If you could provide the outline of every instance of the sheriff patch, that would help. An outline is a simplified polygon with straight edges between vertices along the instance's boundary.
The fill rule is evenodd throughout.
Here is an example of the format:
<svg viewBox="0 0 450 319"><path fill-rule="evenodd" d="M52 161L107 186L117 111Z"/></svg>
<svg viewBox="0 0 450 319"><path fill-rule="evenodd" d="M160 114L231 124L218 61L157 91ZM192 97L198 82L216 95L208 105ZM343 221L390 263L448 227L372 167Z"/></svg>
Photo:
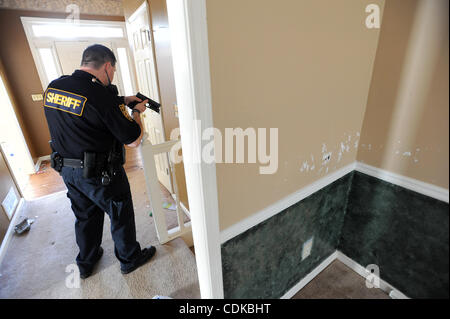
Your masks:
<svg viewBox="0 0 450 319"><path fill-rule="evenodd" d="M122 113L129 121L133 121L133 119L128 112L124 104L120 104L119 107Z"/></svg>
<svg viewBox="0 0 450 319"><path fill-rule="evenodd" d="M69 92L57 89L52 88L48 88L45 94L44 101L44 106L73 114L78 116L82 116L83 111L87 98L83 96Z"/></svg>

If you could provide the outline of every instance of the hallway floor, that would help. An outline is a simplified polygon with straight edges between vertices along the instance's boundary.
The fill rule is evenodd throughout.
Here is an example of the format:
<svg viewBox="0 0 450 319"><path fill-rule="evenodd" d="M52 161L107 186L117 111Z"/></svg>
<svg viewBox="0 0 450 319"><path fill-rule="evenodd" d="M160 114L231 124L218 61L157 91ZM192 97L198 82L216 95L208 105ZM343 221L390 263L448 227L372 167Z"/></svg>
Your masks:
<svg viewBox="0 0 450 319"><path fill-rule="evenodd" d="M54 170L50 166L50 160L45 160L41 162L38 172L30 176L29 183L23 191L25 199L30 200L45 196L62 191L67 191L61 176ZM126 162L124 167L127 173L142 169L142 161L139 150L126 147Z"/></svg>
<svg viewBox="0 0 450 319"><path fill-rule="evenodd" d="M61 177L49 165L49 161L44 161L41 165L39 172L31 176L29 185L25 190L26 199L30 201L31 205L36 205L40 198L44 196L49 199L46 204L51 206L39 209L37 221L31 228L34 233L40 228L46 232L31 242L45 244L31 247L27 244L35 234L31 234L14 238L10 248L25 252L28 246L34 252L29 255L40 269L37 254L41 256L40 249L53 251L58 248L63 252L53 261L47 253L45 257L47 265L40 265L47 270L52 263L61 267L71 262L76 251L75 242L71 243L68 251L64 248L71 237L73 217L69 208L51 204L51 194L58 193L62 194L66 189ZM67 274L59 272L56 280L47 280L33 288L28 286L28 291L24 296L21 288L23 283L37 281L32 273L26 274L22 271L22 278L16 282L4 283L8 276L8 269L16 269L9 275L13 275L26 264L28 259L24 259L19 255L10 259L23 266L4 265L0 268L3 273L3 287L8 289L0 289L0 296L4 298L13 297L65 297L69 298L102 297L112 296L128 298L133 297L146 297L142 293L134 289L132 280L120 284L120 289L115 289L113 284L104 280L113 275L117 282L120 278L114 275L117 271L115 266L111 267L115 262L110 242L107 217L104 230L105 242L104 248L111 250L104 257L99 266L98 274L85 283L85 288L79 291L67 290L62 285ZM388 295L379 289L370 289L366 288L364 279L340 261L335 261L322 272L291 299L389 299ZM149 202L145 195L145 182L142 175L142 163L139 151L132 149L127 149L127 162L125 166L131 184L137 217L138 229L151 229L154 234L154 225L147 226L148 222L142 213L148 210ZM180 249L181 243L174 243L160 246L160 255L177 259L172 254ZM192 285L184 291L172 291L172 297L198 297L198 286ZM108 282L110 291L99 295L96 286L100 283L104 284ZM141 240L157 245L156 236L146 233ZM60 221L53 225L57 214L61 217L70 218L70 222L63 226ZM45 211L50 211L52 222L45 223L48 227L44 226ZM168 192L161 186L166 201L173 201ZM117 292L125 288L134 290L125 295ZM145 282L145 271L136 277ZM65 196L58 196L57 202L66 201ZM154 294L161 294L161 290L152 290ZM191 253L195 254L194 248L190 247ZM174 223L174 218L168 218Z"/></svg>
<svg viewBox="0 0 450 319"><path fill-rule="evenodd" d="M34 180L35 186L53 179L53 186L63 186L63 190L52 194L39 193L42 197L27 200L19 212L19 218L24 217L35 219L29 231L19 236L13 234L4 258L0 266L0 298L138 298L151 298L156 295L170 296L174 298L199 298L200 294L195 260L194 256L182 239L178 238L164 245L159 244L153 218L150 214L150 203L146 190L142 164L138 152L128 151L126 169L130 184L135 212L137 238L142 248L152 244L158 249L154 258L147 264L128 275L120 275L119 263L114 254L114 245L111 237L109 217L105 217L102 246L104 253L93 275L86 280L82 280L78 289L69 288L71 277L67 267L73 265L78 252L74 232L74 216L62 181L59 175L50 167L46 173L38 174ZM166 221L169 228L177 225L176 211L166 210ZM162 190L163 201L169 202L173 201L169 193ZM185 215L185 222L189 218Z"/></svg>

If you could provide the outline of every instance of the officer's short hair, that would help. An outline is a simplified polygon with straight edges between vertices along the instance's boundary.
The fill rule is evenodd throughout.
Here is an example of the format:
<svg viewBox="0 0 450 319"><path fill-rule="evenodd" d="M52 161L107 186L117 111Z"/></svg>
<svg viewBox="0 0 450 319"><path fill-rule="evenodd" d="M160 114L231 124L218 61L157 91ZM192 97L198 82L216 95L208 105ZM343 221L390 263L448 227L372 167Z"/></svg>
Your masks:
<svg viewBox="0 0 450 319"><path fill-rule="evenodd" d="M99 44L95 44L86 48L83 53L82 57L81 66L88 66L95 69L99 69L103 64L107 62L111 62L112 66L115 66L116 58L114 54L110 49L105 46Z"/></svg>

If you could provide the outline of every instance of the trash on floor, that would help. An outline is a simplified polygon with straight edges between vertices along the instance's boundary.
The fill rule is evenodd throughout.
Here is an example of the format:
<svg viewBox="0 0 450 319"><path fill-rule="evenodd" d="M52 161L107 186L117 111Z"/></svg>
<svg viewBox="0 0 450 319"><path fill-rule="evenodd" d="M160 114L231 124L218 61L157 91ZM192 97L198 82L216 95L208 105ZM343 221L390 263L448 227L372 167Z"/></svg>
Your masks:
<svg viewBox="0 0 450 319"><path fill-rule="evenodd" d="M163 206L163 208L171 210L176 211L176 205L171 203L165 202L164 202L162 206Z"/></svg>
<svg viewBox="0 0 450 319"><path fill-rule="evenodd" d="M16 234L21 234L24 232L29 230L31 226L31 225L34 221L34 219L32 219L24 218L23 220L14 227L14 232L15 230Z"/></svg>
<svg viewBox="0 0 450 319"><path fill-rule="evenodd" d="M173 298L166 296L155 295L152 299L173 299Z"/></svg>

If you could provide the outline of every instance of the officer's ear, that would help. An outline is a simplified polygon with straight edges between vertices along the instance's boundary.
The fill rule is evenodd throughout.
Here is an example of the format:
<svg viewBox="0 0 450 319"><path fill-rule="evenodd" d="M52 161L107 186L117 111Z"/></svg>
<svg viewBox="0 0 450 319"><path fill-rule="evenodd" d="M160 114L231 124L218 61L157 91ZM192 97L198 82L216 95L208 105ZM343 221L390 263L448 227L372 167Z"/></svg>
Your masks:
<svg viewBox="0 0 450 319"><path fill-rule="evenodd" d="M110 61L109 61L105 63L105 70L112 69L114 71L115 68Z"/></svg>

